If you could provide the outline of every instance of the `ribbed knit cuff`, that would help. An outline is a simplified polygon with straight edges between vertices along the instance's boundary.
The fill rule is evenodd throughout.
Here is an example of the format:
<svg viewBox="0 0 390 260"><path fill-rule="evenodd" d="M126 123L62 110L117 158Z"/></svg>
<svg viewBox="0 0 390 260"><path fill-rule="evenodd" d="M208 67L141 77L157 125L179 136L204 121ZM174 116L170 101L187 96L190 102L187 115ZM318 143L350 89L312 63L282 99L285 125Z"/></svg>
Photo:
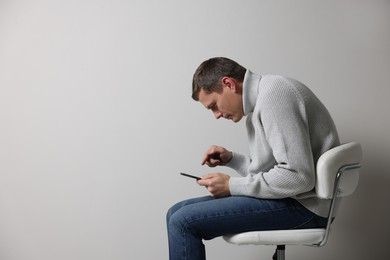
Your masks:
<svg viewBox="0 0 390 260"><path fill-rule="evenodd" d="M225 165L228 167L236 171L239 175L244 176L246 176L248 173L248 168L250 161L249 157L238 153L233 152L233 155L231 160Z"/></svg>
<svg viewBox="0 0 390 260"><path fill-rule="evenodd" d="M234 196L235 195L246 195L245 190L245 186L246 188L247 181L245 177L231 177L229 181L229 186L230 194Z"/></svg>

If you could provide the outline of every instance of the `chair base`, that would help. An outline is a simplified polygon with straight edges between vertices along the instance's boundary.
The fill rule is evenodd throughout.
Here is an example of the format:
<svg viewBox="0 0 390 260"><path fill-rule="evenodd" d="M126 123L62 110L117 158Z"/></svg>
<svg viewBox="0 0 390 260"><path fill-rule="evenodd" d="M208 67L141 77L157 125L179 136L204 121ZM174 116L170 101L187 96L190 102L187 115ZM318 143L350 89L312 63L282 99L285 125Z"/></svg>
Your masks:
<svg viewBox="0 0 390 260"><path fill-rule="evenodd" d="M278 245L276 249L272 259L275 260L285 260L285 245Z"/></svg>

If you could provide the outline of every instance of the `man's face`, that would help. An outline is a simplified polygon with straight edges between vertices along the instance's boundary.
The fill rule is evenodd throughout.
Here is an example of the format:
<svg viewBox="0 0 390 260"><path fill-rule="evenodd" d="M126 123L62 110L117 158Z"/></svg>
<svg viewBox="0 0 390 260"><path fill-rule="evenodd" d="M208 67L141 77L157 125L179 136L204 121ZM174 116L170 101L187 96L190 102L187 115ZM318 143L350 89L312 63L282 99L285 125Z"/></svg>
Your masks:
<svg viewBox="0 0 390 260"><path fill-rule="evenodd" d="M243 105L241 91L237 91L237 89L223 84L223 89L221 93L212 92L208 94L203 90L200 91L199 96L199 101L204 105L206 109L208 109L212 111L216 119L218 119L222 117L226 119L231 120L234 122L239 122L244 115L243 109Z"/></svg>

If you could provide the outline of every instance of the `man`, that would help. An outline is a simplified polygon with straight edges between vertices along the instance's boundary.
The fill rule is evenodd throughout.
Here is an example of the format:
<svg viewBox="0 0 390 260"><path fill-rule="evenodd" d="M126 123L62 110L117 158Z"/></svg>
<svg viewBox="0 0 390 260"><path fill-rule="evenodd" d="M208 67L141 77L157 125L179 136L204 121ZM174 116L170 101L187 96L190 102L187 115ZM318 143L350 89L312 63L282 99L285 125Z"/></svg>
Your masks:
<svg viewBox="0 0 390 260"><path fill-rule="evenodd" d="M315 173L315 165L321 154L340 144L334 123L327 110L317 97L302 83L286 77L267 75L262 76L254 73L230 59L219 57L204 61L195 72L193 79L193 99L200 102L207 109L211 111L217 119L222 118L238 122L245 116L250 155L246 156L232 152L220 146L212 146L204 155L201 163L213 167L218 165L233 168L241 177L231 177L222 173L211 173L204 176L196 183L207 188L211 196L190 199L176 204L167 212L167 220L170 260L205 260L205 250L202 241L224 235L248 231L263 230L312 228L325 227L329 202L314 197Z"/></svg>

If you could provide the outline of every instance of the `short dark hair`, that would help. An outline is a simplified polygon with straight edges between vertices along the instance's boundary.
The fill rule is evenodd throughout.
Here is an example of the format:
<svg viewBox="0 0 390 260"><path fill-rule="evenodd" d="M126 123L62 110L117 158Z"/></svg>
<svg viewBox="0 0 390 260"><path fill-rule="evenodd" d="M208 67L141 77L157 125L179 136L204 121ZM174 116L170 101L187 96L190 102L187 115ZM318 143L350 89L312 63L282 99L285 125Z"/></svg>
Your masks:
<svg viewBox="0 0 390 260"><path fill-rule="evenodd" d="M223 57L216 57L207 60L201 63L195 72L193 77L192 86L192 98L197 101L199 101L199 94L202 89L207 93L218 92L216 93L221 93L222 91L221 79L224 77L229 77L233 78L239 82L242 83L246 72L245 68L236 62L230 59Z"/></svg>

